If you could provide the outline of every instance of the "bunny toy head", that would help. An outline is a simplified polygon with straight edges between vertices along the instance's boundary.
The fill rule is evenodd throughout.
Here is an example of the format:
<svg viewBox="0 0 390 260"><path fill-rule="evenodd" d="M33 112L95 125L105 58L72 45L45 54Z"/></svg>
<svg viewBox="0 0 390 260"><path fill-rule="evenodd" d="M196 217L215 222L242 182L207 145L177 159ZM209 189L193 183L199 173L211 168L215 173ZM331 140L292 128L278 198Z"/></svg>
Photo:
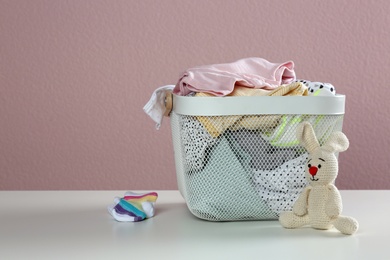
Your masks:
<svg viewBox="0 0 390 260"><path fill-rule="evenodd" d="M306 167L306 176L312 186L326 185L333 182L336 178L338 173L338 161L335 153L347 150L349 146L349 142L346 136L340 132L336 132L332 133L326 142L321 147L315 135L311 124L307 122L302 122L297 129L297 137L301 145L308 151L309 155Z"/></svg>

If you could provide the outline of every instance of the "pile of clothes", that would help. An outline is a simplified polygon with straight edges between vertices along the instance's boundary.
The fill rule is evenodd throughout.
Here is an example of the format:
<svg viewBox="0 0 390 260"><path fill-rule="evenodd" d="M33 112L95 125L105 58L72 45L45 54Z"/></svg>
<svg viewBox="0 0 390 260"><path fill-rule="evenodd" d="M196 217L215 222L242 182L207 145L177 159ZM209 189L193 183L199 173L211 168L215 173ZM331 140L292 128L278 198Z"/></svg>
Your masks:
<svg viewBox="0 0 390 260"><path fill-rule="evenodd" d="M180 135L184 167L186 171L184 178L187 186L187 205L196 216L210 220L275 219L281 211L289 210L307 183L304 174L304 169L307 155L299 145L295 137L295 129L301 121L308 121L313 125L318 136L326 137L341 118L313 115L243 115L221 116L199 116L177 115L181 131ZM336 94L333 84L296 79L293 62L273 63L261 58L245 58L232 63L209 65L188 69L181 76L177 84L160 87L152 95L144 110L156 123L157 129L161 125L165 108L165 91L169 90L180 96L188 96L192 98L238 96L331 96Z"/></svg>

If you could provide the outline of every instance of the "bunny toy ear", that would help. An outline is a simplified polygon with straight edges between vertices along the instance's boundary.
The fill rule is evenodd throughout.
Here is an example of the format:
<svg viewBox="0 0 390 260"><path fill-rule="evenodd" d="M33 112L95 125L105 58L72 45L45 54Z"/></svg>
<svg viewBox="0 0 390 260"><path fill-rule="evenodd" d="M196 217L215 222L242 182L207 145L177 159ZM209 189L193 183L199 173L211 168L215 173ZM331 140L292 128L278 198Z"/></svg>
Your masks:
<svg viewBox="0 0 390 260"><path fill-rule="evenodd" d="M306 122L303 122L297 126L297 138L301 145L310 153L311 153L315 150L320 147L319 143L316 137L313 129L310 123Z"/></svg>
<svg viewBox="0 0 390 260"><path fill-rule="evenodd" d="M334 132L328 139L322 147L325 150L333 153L338 152L342 152L348 149L349 145L349 141L347 137L341 132Z"/></svg>

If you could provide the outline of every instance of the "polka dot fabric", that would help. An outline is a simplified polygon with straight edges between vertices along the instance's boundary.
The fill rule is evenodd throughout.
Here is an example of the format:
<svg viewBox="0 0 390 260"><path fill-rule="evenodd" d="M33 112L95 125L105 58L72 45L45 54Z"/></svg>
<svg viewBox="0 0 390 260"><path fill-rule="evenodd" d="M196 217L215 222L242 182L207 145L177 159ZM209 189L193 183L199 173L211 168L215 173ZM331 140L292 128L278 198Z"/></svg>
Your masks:
<svg viewBox="0 0 390 260"><path fill-rule="evenodd" d="M278 214L287 208L291 208L294 204L299 195L306 186L307 182L305 175L301 173L305 172L305 167L308 155L306 153L283 164L274 170L272 171L255 171L254 174L253 181L257 192L262 200L266 202L270 209L274 212Z"/></svg>
<svg viewBox="0 0 390 260"><path fill-rule="evenodd" d="M182 143L184 151L184 161L187 168L194 171L201 170L204 166L205 161L208 156L207 150L211 148L215 144L218 139L214 138L210 135L208 133L202 125L196 118L192 117L188 117L182 116L180 122Z"/></svg>
<svg viewBox="0 0 390 260"><path fill-rule="evenodd" d="M333 96L336 94L336 90L334 86L330 83L318 82L313 82L308 80L300 79L295 81L296 82L300 82L304 84L308 89L309 96Z"/></svg>

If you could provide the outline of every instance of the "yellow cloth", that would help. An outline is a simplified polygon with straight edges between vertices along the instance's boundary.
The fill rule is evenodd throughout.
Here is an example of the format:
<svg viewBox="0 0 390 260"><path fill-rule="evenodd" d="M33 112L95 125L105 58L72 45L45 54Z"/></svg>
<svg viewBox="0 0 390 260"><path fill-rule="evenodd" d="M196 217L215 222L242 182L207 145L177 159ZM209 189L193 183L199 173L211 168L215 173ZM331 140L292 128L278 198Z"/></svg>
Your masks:
<svg viewBox="0 0 390 260"><path fill-rule="evenodd" d="M251 129L249 130L261 129L265 130L274 128L278 125L281 115L236 115L232 116L198 116L197 119L201 122L212 137L217 137L230 127L233 130L237 130L242 128ZM236 87L233 92L227 96L307 96L308 94L307 87L300 82L295 82L288 85L282 85L271 91L262 89L258 89L243 87ZM196 94L195 97L214 97L210 94L201 92Z"/></svg>

